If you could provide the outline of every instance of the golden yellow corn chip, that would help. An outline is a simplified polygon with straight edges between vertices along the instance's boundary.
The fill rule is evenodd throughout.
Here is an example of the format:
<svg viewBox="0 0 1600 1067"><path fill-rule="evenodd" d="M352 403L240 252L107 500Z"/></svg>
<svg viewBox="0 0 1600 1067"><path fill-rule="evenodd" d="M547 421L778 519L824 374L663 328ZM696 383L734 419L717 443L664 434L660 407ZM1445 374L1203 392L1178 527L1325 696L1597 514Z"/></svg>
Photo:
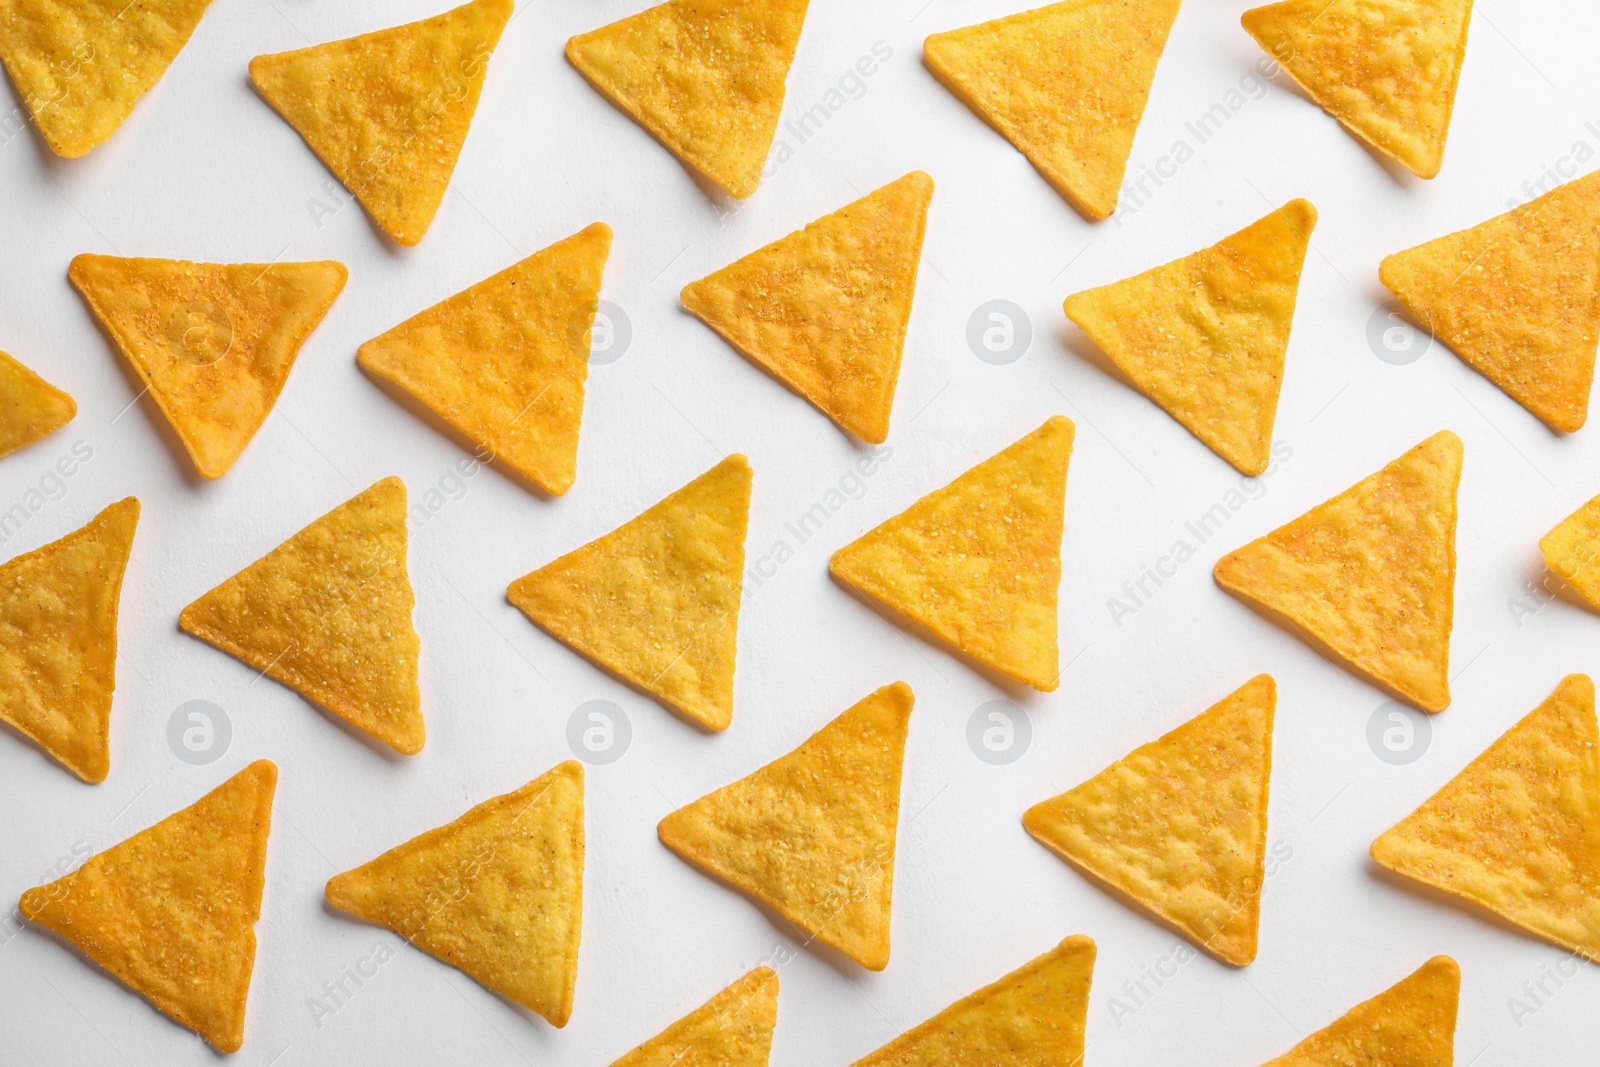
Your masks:
<svg viewBox="0 0 1600 1067"><path fill-rule="evenodd" d="M787 78L807 10L807 0L670 0L657 6L567 41L567 59L600 91L682 160L738 199L748 197L757 188L780 117Z"/></svg>
<svg viewBox="0 0 1600 1067"><path fill-rule="evenodd" d="M1522 719L1409 816L1379 836L1370 849L1374 859L1387 868L1480 905L1540 937L1600 962L1600 734L1597 730L1593 682L1585 675L1568 675L1541 705Z"/></svg>
<svg viewBox="0 0 1600 1067"><path fill-rule="evenodd" d="M1081 934L1065 938L1058 946L993 983L960 1000L856 1063L851 1067L1082 1067L1086 1016L1096 950L1095 941Z"/></svg>
<svg viewBox="0 0 1600 1067"><path fill-rule="evenodd" d="M1527 204L1475 226L1386 257L1380 265L1380 281L1396 295L1414 319L1453 349L1462 359L1556 431L1573 432L1584 426L1600 333L1600 171L1560 186Z"/></svg>
<svg viewBox="0 0 1600 1067"><path fill-rule="evenodd" d="M1448 665L1455 578L1456 493L1461 471L1462 445L1456 434L1443 430L1354 486L1267 535L1220 559L1213 570L1217 584L1291 627L1318 651L1328 650L1352 670L1431 713L1449 705Z"/></svg>
<svg viewBox="0 0 1600 1067"><path fill-rule="evenodd" d="M1264 864L1276 686L1271 676L1261 674L1198 716L1124 757L1081 785L1029 809L1022 820L1029 833L1068 862L1132 898L1225 962L1242 967L1255 959Z"/></svg>
<svg viewBox="0 0 1600 1067"><path fill-rule="evenodd" d="M55 932L171 1018L193 1030L224 1053L237 1051L242 1046L247 996L256 952L255 924L260 914L266 852L278 769L272 761L259 759L189 806L88 860L71 875L24 893L19 906L22 916Z"/></svg>
<svg viewBox="0 0 1600 1067"><path fill-rule="evenodd" d="M573 649L713 731L725 729L731 721L738 618L752 474L745 456L735 454L612 532L514 581L507 590L508 600L536 624Z"/></svg>
<svg viewBox="0 0 1600 1067"><path fill-rule="evenodd" d="M815 939L832 946L870 970L882 970L889 962L891 901L904 746L913 697L910 687L898 682L877 690L842 713L794 750L748 776L669 814L658 826L659 839L673 851L772 908Z"/></svg>
<svg viewBox="0 0 1600 1067"><path fill-rule="evenodd" d="M1560 523L1540 540L1540 549L1548 567L1574 589L1596 610L1600 610L1600 496L1596 496Z"/></svg>
<svg viewBox="0 0 1600 1067"><path fill-rule="evenodd" d="M139 500L129 497L104 509L89 524L58 540L0 565L0 719L23 733L86 782L103 782L109 771L108 727L115 683L118 608L123 577L140 511Z"/></svg>
<svg viewBox="0 0 1600 1067"><path fill-rule="evenodd" d="M613 1063L611 1067L767 1067L777 1012L778 976L771 968L763 966L755 969L655 1037Z"/></svg>
<svg viewBox="0 0 1600 1067"><path fill-rule="evenodd" d="M405 755L422 749L425 737L417 679L419 640L411 621L414 599L407 571L406 491L401 480L390 476L321 517L251 565L182 609L181 628L237 657Z"/></svg>
<svg viewBox="0 0 1600 1067"><path fill-rule="evenodd" d="M743 354L856 436L874 444L885 440L915 287L928 207L934 186L929 175L915 170L892 183L682 289L681 302Z"/></svg>
<svg viewBox="0 0 1600 1067"><path fill-rule="evenodd" d="M76 415L76 405L72 397L51 385L5 352L0 351L0 457L5 456L48 435L71 420Z"/></svg>
<svg viewBox="0 0 1600 1067"><path fill-rule="evenodd" d="M1301 272L1317 213L1311 203L1299 198L1210 247L1125 280L1070 296L1065 303L1066 316L1087 332L1137 387L1244 475L1259 476L1269 465L1272 433Z"/></svg>
<svg viewBox="0 0 1600 1067"><path fill-rule="evenodd" d="M928 37L924 45L926 61L933 72L958 98L1010 141L1064 197L1090 219L1106 219L1115 209L1125 168L1179 0L1111 2L1104 0L1064 0L1048 6Z"/></svg>
<svg viewBox="0 0 1600 1067"><path fill-rule="evenodd" d="M387 927L417 947L469 975L478 982L563 1028L570 1017L578 962L585 849L582 765L570 759L515 791L486 800L447 825L423 833L359 867L331 878L325 890L328 903L361 919Z"/></svg>
<svg viewBox="0 0 1600 1067"><path fill-rule="evenodd" d="M28 108L48 145L60 156L77 159L110 137L133 110L138 101L161 78L192 34L211 0L141 0L136 5L127 0L0 0L0 56L24 105Z"/></svg>
<svg viewBox="0 0 1600 1067"><path fill-rule="evenodd" d="M1028 435L833 554L829 570L837 578L880 601L982 663L1042 691L1054 691L1059 681L1057 629L1065 485L1074 431L1071 421L1057 415Z"/></svg>
<svg viewBox="0 0 1600 1067"><path fill-rule="evenodd" d="M592 323L598 307L599 286L613 235L610 227L598 222L431 307L360 347L357 359L363 368L402 387L468 437L473 443L552 494L562 495L574 481Z"/></svg>
<svg viewBox="0 0 1600 1067"><path fill-rule="evenodd" d="M1461 65L1464 57L1472 0L1286 0L1244 12L1241 21L1246 31L1281 64L1307 95L1360 140L1424 178L1433 178L1440 169Z"/></svg>
<svg viewBox="0 0 1600 1067"><path fill-rule="evenodd" d="M1357 1005L1330 1025L1308 1036L1290 1051L1262 1067L1452 1067L1460 981L1460 969L1451 957L1437 955L1408 977L1378 995Z"/></svg>
<svg viewBox="0 0 1600 1067"><path fill-rule="evenodd" d="M429 228L449 184L476 109L490 56L513 12L513 0L475 0L433 18L292 51L258 56L249 63L250 75L261 95L301 136L386 233L403 246L415 246Z"/></svg>
<svg viewBox="0 0 1600 1067"><path fill-rule="evenodd" d="M85 254L73 259L68 274L110 339L143 382L205 478L214 479L225 475L270 413L303 343L322 320L348 278L347 268L336 262L253 264L204 264L162 259L131 259Z"/></svg>

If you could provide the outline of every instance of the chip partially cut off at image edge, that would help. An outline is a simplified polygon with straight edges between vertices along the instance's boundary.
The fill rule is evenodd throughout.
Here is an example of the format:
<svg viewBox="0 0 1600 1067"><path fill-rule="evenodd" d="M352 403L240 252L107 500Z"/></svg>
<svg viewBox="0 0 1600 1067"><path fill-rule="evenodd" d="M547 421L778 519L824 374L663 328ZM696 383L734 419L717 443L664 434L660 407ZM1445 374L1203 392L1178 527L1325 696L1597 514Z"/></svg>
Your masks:
<svg viewBox="0 0 1600 1067"><path fill-rule="evenodd" d="M767 1067L777 1014L778 974L769 966L760 966L728 986L705 1003L614 1062L610 1067Z"/></svg>
<svg viewBox="0 0 1600 1067"><path fill-rule="evenodd" d="M4 351L0 351L0 459L54 432L76 416L77 404L71 396L46 381L31 369Z"/></svg>
<svg viewBox="0 0 1600 1067"><path fill-rule="evenodd" d="M1460 990L1460 970L1454 959L1441 955L1428 960L1422 967L1388 989L1354 1007L1327 1026L1311 1034L1286 1053L1266 1063L1261 1067L1454 1067L1454 1042Z"/></svg>
<svg viewBox="0 0 1600 1067"><path fill-rule="evenodd" d="M1591 608L1600 612L1600 495L1596 495L1563 520L1540 540L1539 545L1546 566L1576 591Z"/></svg>

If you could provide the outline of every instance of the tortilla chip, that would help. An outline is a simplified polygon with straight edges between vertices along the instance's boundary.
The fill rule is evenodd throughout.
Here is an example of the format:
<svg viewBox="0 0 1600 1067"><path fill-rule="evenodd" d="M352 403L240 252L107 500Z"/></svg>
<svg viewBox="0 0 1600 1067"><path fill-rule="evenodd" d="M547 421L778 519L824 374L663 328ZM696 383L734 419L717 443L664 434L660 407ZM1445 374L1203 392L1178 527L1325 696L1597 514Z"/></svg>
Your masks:
<svg viewBox="0 0 1600 1067"><path fill-rule="evenodd" d="M19 902L22 916L55 932L171 1018L194 1031L222 1052L235 1052L242 1046L247 996L256 953L255 921L259 920L266 853L278 768L270 761L259 759L189 806L86 861L78 870L52 883L26 891Z"/></svg>
<svg viewBox="0 0 1600 1067"><path fill-rule="evenodd" d="M419 640L412 623L414 598L407 570L406 491L401 480L390 476L321 517L251 565L182 609L181 628L250 664L405 755L422 749L425 737L417 680Z"/></svg>
<svg viewBox="0 0 1600 1067"><path fill-rule="evenodd" d="M1314 648L1331 652L1354 671L1428 712L1437 712L1449 705L1448 662L1454 600L1456 505L1463 446L1455 433L1442 430L1369 477L1289 523L1217 561L1213 576L1221 587L1287 624Z"/></svg>
<svg viewBox="0 0 1600 1067"><path fill-rule="evenodd" d="M1107 3L1102 0L1067 0L1044 7L928 37L923 47L929 68L958 98L1017 147L1058 192L1091 220L1108 218L1115 208L1126 165L1179 0L1142 0L1136 3Z"/></svg>
<svg viewBox="0 0 1600 1067"><path fill-rule="evenodd" d="M1262 1067L1452 1067L1460 981L1460 969L1451 957L1437 955L1408 977L1382 993L1358 1005L1324 1029L1315 1032L1286 1053Z"/></svg>
<svg viewBox="0 0 1600 1067"><path fill-rule="evenodd" d="M1370 851L1376 862L1401 874L1472 901L1544 939L1600 963L1600 734L1597 730L1593 682L1585 675L1568 675L1541 705L1527 715L1410 815L1377 838Z"/></svg>
<svg viewBox="0 0 1600 1067"><path fill-rule="evenodd" d="M672 0L567 41L566 57L594 86L683 161L738 199L750 196L758 186L782 111L787 73L792 63L807 9L807 0Z"/></svg>
<svg viewBox="0 0 1600 1067"><path fill-rule="evenodd" d="M216 480L228 471L270 413L302 346L343 288L349 273L341 263L205 264L159 259L132 259L86 254L73 258L68 275L114 345L139 376L204 477Z"/></svg>
<svg viewBox="0 0 1600 1067"><path fill-rule="evenodd" d="M778 975L766 966L755 969L661 1033L613 1063L612 1067L767 1067L777 1012Z"/></svg>
<svg viewBox="0 0 1600 1067"><path fill-rule="evenodd" d="M1264 864L1276 686L1271 676L1262 674L1190 721L1141 747L1082 784L1027 811L1022 822L1029 833L1068 862L1132 898L1218 958L1236 966L1248 965L1256 956Z"/></svg>
<svg viewBox="0 0 1600 1067"><path fill-rule="evenodd" d="M883 970L889 960L891 898L905 739L914 697L909 687L899 681L866 696L792 751L748 776L669 814L658 826L659 838L671 850L772 908L813 938L837 949L869 970Z"/></svg>
<svg viewBox="0 0 1600 1067"><path fill-rule="evenodd" d="M16 87L21 103L30 110L41 134L54 152L69 159L83 156L111 136L126 119L142 96L158 82L192 35L211 0L142 0L134 9L128 0L0 0L0 58Z"/></svg>
<svg viewBox="0 0 1600 1067"><path fill-rule="evenodd" d="M922 171L915 171L682 289L681 302L744 355L822 411L844 429L873 444L885 441L916 282L933 180Z"/></svg>
<svg viewBox="0 0 1600 1067"><path fill-rule="evenodd" d="M752 475L746 457L735 454L614 531L512 582L507 591L508 600L539 626L570 647L709 729L724 730L731 722L737 632Z"/></svg>
<svg viewBox="0 0 1600 1067"><path fill-rule="evenodd" d="M1245 30L1280 63L1307 95L1359 139L1424 179L1439 173L1465 48L1472 0L1286 0L1244 12L1241 21Z"/></svg>
<svg viewBox="0 0 1600 1067"><path fill-rule="evenodd" d="M430 955L461 970L485 987L563 1027L571 1016L581 930L582 882L585 854L583 768L570 759L515 791L486 800L447 825L423 833L359 867L329 879L325 891L328 903L361 919L387 927Z"/></svg>
<svg viewBox="0 0 1600 1067"><path fill-rule="evenodd" d="M1057 623L1066 476L1074 435L1074 424L1058 415L1028 435L833 554L829 569L834 576L928 629L964 653L1006 675L1042 691L1054 691L1059 681Z"/></svg>
<svg viewBox="0 0 1600 1067"><path fill-rule="evenodd" d="M574 482L592 323L597 310L600 284L612 237L611 227L597 223L444 300L361 346L357 357L361 367L402 387L468 437L476 445L554 495L562 495Z"/></svg>
<svg viewBox="0 0 1600 1067"><path fill-rule="evenodd" d="M140 511L139 500L130 496L104 509L85 526L56 541L0 565L0 719L15 728L86 782L102 783L109 772L108 727L115 683L118 613L122 581Z"/></svg>
<svg viewBox="0 0 1600 1067"><path fill-rule="evenodd" d="M1311 203L1299 198L1210 247L1128 279L1070 296L1065 303L1066 315L1094 340L1137 387L1245 476L1261 475L1269 466L1271 439L1302 267L1317 214Z"/></svg>
<svg viewBox="0 0 1600 1067"><path fill-rule="evenodd" d="M1573 433L1585 424L1600 331L1600 171L1556 188L1525 205L1470 228L1386 257L1380 265L1380 281L1400 299L1410 315L1474 368L1553 429Z"/></svg>
<svg viewBox="0 0 1600 1067"><path fill-rule="evenodd" d="M1065 938L1058 946L993 983L960 1000L851 1066L863 1067L1082 1067L1086 1016L1096 950L1095 941L1081 934Z"/></svg>
<svg viewBox="0 0 1600 1067"><path fill-rule="evenodd" d="M0 351L0 457L6 456L50 434L71 420L76 414L76 404L72 397L51 385L5 352Z"/></svg>
<svg viewBox="0 0 1600 1067"><path fill-rule="evenodd" d="M1540 548L1548 568L1558 575L1595 609L1600 611L1600 496L1596 496L1560 523L1540 540Z"/></svg>
<svg viewBox="0 0 1600 1067"><path fill-rule="evenodd" d="M257 56L249 64L250 75L261 95L300 135L385 232L401 245L415 246L429 228L449 184L477 106L490 56L513 12L513 0L475 0L433 18L288 52Z"/></svg>

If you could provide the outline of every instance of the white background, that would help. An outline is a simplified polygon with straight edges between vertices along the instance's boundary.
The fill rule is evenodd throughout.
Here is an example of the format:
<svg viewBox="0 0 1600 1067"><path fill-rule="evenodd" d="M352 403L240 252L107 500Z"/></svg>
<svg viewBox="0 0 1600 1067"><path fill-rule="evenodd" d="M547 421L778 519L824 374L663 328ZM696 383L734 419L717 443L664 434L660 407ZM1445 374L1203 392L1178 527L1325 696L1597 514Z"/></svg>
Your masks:
<svg viewBox="0 0 1600 1067"><path fill-rule="evenodd" d="M110 779L85 786L9 731L0 738L0 897L9 902L77 850L100 850L185 805L258 756L281 766L242 1064L607 1064L797 937L657 844L662 815L784 753L873 687L904 678L918 694L907 748L889 969L879 974L810 948L784 963L774 1065L845 1064L1073 933L1092 934L1100 953L1088 1018L1089 1064L1260 1064L1441 952L1463 966L1457 1063L1483 1066L1580 1061L1600 1039L1592 964L1534 1013L1515 1020L1507 1001L1567 954L1374 870L1366 846L1551 691L1563 673L1600 669L1600 616L1560 599L1519 621L1507 604L1543 573L1536 539L1600 488L1600 430L1560 438L1437 345L1410 366L1383 363L1367 345L1381 256L1496 214L1578 145L1600 150L1600 10L1554 0L1478 3L1442 176L1425 183L1377 160L1282 78L1250 98L1259 49L1239 27L1240 0L1196 0L1178 16L1133 150L1133 175L1187 141L1194 155L1143 205L1091 226L922 67L923 37L1014 10L1007 0L897 0L812 6L789 81L788 118L815 103L880 40L893 57L732 214L642 130L600 98L561 57L565 38L637 10L637 0L523 0L493 58L472 132L434 227L415 250L387 245L353 203L318 224L311 204L340 202L327 171L247 85L248 58L436 14L438 0L216 0L188 47L115 137L81 161L56 160L30 129L0 147L0 345L76 396L79 416L56 435L0 463L0 506L10 507L78 440L94 457L0 552L6 558L65 534L128 492L145 504L124 589ZM398 473L416 501L466 454L357 370L356 346L411 314L598 219L616 228L603 294L632 321L631 347L591 374L576 484L564 499L540 498L498 470L481 470L410 539L428 743L419 757L396 757L176 626L186 603L376 479ZM1280 683L1269 838L1293 857L1267 880L1257 961L1241 971L1198 956L1132 1015L1113 1011L1123 985L1173 951L1178 937L1096 888L1025 835L1019 814L1201 710L1262 670ZM1465 439L1451 709L1433 719L1432 748L1408 767L1385 764L1368 748L1367 724L1385 698L1215 588L1215 558L1332 495L1444 426ZM1151 601L1116 626L1106 603L1241 479L1165 414L1102 370L1059 310L1062 298L1206 246L1297 195L1322 213L1305 268L1276 433L1293 455ZM632 747L618 763L589 769L584 933L574 1015L561 1032L384 932L325 907L324 880L567 759L567 716L590 699L614 700L632 719ZM799 546L783 528L844 477L863 450L677 307L680 286L916 167L937 180L890 438L892 455L814 540ZM750 561L788 539L797 554L744 602L733 727L705 736L534 628L503 600L508 581L624 521L734 450L749 454L755 471ZM1058 412L1076 422L1061 595L1062 686L1051 695L1001 689L946 652L898 632L826 577L828 553ZM337 258L350 266L351 283L306 346L272 416L225 479L201 482L151 402L138 391L67 283L67 264L80 251L231 261ZM8 1064L210 1063L214 1052L48 935L0 926L0 1060ZM210 767L180 763L165 741L168 716L189 699L214 700L232 720L232 748ZM1023 306L1034 328L1027 356L1005 367L979 361L964 340L969 314L995 297ZM965 741L973 709L1003 697L1028 709L1033 747L1009 767L981 763ZM395 953L350 1002L318 1021L307 1001L383 942ZM1244 84L1243 104L1204 145L1185 126Z"/></svg>

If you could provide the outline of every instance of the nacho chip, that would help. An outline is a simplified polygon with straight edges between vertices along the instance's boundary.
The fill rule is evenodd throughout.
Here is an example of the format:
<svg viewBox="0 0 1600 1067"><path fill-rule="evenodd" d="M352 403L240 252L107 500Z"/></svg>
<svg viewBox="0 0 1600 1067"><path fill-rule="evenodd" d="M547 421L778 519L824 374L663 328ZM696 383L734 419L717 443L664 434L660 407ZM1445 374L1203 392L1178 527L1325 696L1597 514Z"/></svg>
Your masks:
<svg viewBox="0 0 1600 1067"><path fill-rule="evenodd" d="M513 0L475 0L433 18L292 51L254 57L248 70L260 94L299 134L384 231L401 245L416 246L428 229L448 187L478 103L490 56L513 12Z"/></svg>
<svg viewBox="0 0 1600 1067"><path fill-rule="evenodd" d="M933 181L922 171L915 171L682 289L681 302L745 356L822 411L844 429L873 444L885 441L916 282Z"/></svg>
<svg viewBox="0 0 1600 1067"><path fill-rule="evenodd" d="M738 199L750 196L758 186L782 110L786 78L795 53L807 9L807 0L672 0L567 41L566 57L596 88L682 160Z"/></svg>
<svg viewBox="0 0 1600 1067"><path fill-rule="evenodd" d="M1463 448L1456 434L1442 430L1369 477L1289 523L1220 559L1213 570L1218 585L1289 626L1314 648L1331 652L1353 671L1427 711L1436 712L1449 705L1448 664L1454 599L1456 504Z"/></svg>
<svg viewBox="0 0 1600 1067"><path fill-rule="evenodd" d="M72 397L51 385L5 352L0 351L0 457L6 456L46 436L70 421L76 415L76 404Z"/></svg>
<svg viewBox="0 0 1600 1067"><path fill-rule="evenodd" d="M467 974L484 986L563 1028L571 1014L581 930L582 882L585 854L583 768L570 759L515 791L486 800L447 825L423 833L359 867L329 879L325 891L328 903L361 919L387 927L417 947Z"/></svg>
<svg viewBox="0 0 1600 1067"><path fill-rule="evenodd" d="M109 772L108 728L115 683L118 608L123 577L140 511L139 500L131 496L102 510L89 524L54 542L0 565L0 719L40 745L45 751L86 782L101 783Z"/></svg>
<svg viewBox="0 0 1600 1067"><path fill-rule="evenodd" d="M1309 97L1361 141L1423 178L1433 178L1440 169L1466 42L1472 0L1286 0L1244 12L1241 21L1246 31L1277 60Z"/></svg>
<svg viewBox="0 0 1600 1067"><path fill-rule="evenodd" d="M256 952L255 922L260 918L265 859L278 769L270 760L257 760L188 807L91 858L69 876L23 893L19 910L24 917L55 932L171 1018L194 1031L222 1052L235 1052L242 1046L247 996Z"/></svg>
<svg viewBox="0 0 1600 1067"><path fill-rule="evenodd" d="M73 258L68 275L113 343L139 376L204 477L216 480L228 471L270 413L302 346L344 287L349 271L340 263L206 264L157 259L132 259L86 254Z"/></svg>
<svg viewBox="0 0 1600 1067"><path fill-rule="evenodd" d="M880 601L982 663L1042 691L1054 691L1059 681L1057 623L1066 476L1074 434L1073 423L1058 415L1028 435L833 554L829 569L836 578Z"/></svg>
<svg viewBox="0 0 1600 1067"><path fill-rule="evenodd" d="M1310 1035L1288 1052L1262 1067L1452 1067L1460 981L1460 969L1451 957L1437 955L1408 977L1378 995L1358 1005L1325 1028Z"/></svg>
<svg viewBox="0 0 1600 1067"><path fill-rule="evenodd" d="M711 730L723 730L731 723L737 631L752 475L746 457L735 454L612 532L512 582L506 595L529 619L568 646Z"/></svg>
<svg viewBox="0 0 1600 1067"><path fill-rule="evenodd" d="M1370 849L1374 860L1391 870L1476 903L1544 939L1600 962L1600 734L1597 730L1593 682L1585 675L1568 675L1547 698L1410 815L1378 837Z"/></svg>
<svg viewBox="0 0 1600 1067"><path fill-rule="evenodd" d="M845 711L794 750L745 777L667 815L658 826L659 838L671 850L772 908L818 941L837 949L869 970L883 970L889 961L891 900L904 747L914 697L909 687L898 682L875 691Z"/></svg>
<svg viewBox="0 0 1600 1067"><path fill-rule="evenodd" d="M401 480L390 476L321 517L251 565L182 609L180 627L251 665L405 755L422 749L425 737L417 680L419 640L411 621L414 599L407 571L406 491Z"/></svg>
<svg viewBox="0 0 1600 1067"><path fill-rule="evenodd" d="M1066 315L1095 341L1136 386L1241 473L1256 477L1266 470L1300 276L1317 211L1308 201L1297 199L1211 247L1125 280L1070 296L1065 303Z"/></svg>
<svg viewBox="0 0 1600 1067"><path fill-rule="evenodd" d="M1380 263L1380 280L1402 303L1410 315L1480 373L1556 431L1574 432L1585 424L1600 331L1600 171L1560 186L1527 204L1475 226L1389 256Z"/></svg>
<svg viewBox="0 0 1600 1067"><path fill-rule="evenodd" d="M1193 719L1129 754L1081 785L1027 810L1022 822L1031 835L1071 864L1134 899L1224 962L1243 967L1255 959L1265 855L1272 735L1276 697L1275 680L1263 673Z"/></svg>
<svg viewBox="0 0 1600 1067"><path fill-rule="evenodd" d="M777 1012L778 976L771 968L763 966L755 969L667 1029L614 1062L611 1067L767 1067Z"/></svg>
<svg viewBox="0 0 1600 1067"><path fill-rule="evenodd" d="M1065 938L1058 946L993 983L960 1000L851 1066L859 1067L1082 1067L1086 1016L1096 948L1093 940L1081 934Z"/></svg>
<svg viewBox="0 0 1600 1067"><path fill-rule="evenodd" d="M592 323L597 309L601 276L611 243L611 228L599 222L444 300L360 347L357 360L363 368L402 387L479 446L552 494L562 495L574 481Z"/></svg>
<svg viewBox="0 0 1600 1067"><path fill-rule="evenodd" d="M928 37L923 46L928 67L958 98L1018 148L1059 193L1091 220L1108 218L1115 208L1125 169L1179 0L1142 0L1136 3L1107 3L1102 0L1067 0L1044 7Z"/></svg>
<svg viewBox="0 0 1600 1067"><path fill-rule="evenodd" d="M143 95L160 79L188 41L211 0L144 0L131 10L130 0L0 0L0 55L23 105L30 110L41 134L54 152L69 159L83 156L115 133Z"/></svg>
<svg viewBox="0 0 1600 1067"><path fill-rule="evenodd" d="M1559 524L1541 539L1540 548L1547 566L1565 581L1596 610L1600 610L1600 496L1596 496Z"/></svg>

